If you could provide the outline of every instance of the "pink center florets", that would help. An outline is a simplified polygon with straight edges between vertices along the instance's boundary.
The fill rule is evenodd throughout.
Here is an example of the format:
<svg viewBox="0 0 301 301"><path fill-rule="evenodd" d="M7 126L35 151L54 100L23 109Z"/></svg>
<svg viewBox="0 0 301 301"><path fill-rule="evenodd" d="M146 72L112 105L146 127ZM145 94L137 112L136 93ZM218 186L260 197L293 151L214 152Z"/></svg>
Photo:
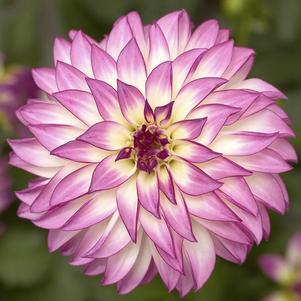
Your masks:
<svg viewBox="0 0 301 301"><path fill-rule="evenodd" d="M127 147L122 149L119 153L116 159L117 160L125 159L130 157L133 153L137 162L137 167L141 170L145 171L149 173L155 168L160 160L164 160L169 157L169 152L165 147L169 142L166 135L164 135L163 131L155 125L142 125L133 135L133 147Z"/></svg>
<svg viewBox="0 0 301 301"><path fill-rule="evenodd" d="M144 125L134 133L134 148L136 152L137 160L137 167L141 170L148 172L152 171L158 163L158 160L162 160L166 159L169 155L168 151L165 147L169 142L167 138L160 129L153 125L149 126Z"/></svg>

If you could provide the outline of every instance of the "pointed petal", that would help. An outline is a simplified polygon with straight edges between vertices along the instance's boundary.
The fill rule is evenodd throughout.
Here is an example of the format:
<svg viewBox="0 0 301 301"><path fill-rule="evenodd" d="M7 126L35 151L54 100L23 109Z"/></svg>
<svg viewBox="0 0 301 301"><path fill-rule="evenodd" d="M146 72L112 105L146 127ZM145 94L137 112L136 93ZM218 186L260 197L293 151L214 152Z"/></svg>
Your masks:
<svg viewBox="0 0 301 301"><path fill-rule="evenodd" d="M91 184L90 191L91 192L102 190L107 190L116 187L120 185L128 179L135 173L136 169L135 163L131 160L126 160L128 159L123 160L115 161L115 155L109 156L99 163L93 175Z"/></svg>
<svg viewBox="0 0 301 301"><path fill-rule="evenodd" d="M178 94L175 100L174 110L173 111L173 115L176 121L184 119L197 105L199 105L202 100L210 93L215 89L226 82L226 80L221 78L216 78L203 78L195 80L190 82L181 89Z"/></svg>
<svg viewBox="0 0 301 301"><path fill-rule="evenodd" d="M193 227L197 241L196 243L192 242L184 241L184 249L189 262L192 274L194 285L194 290L199 290L209 278L214 268L216 258L214 245L209 233L205 228L198 224L194 222Z"/></svg>
<svg viewBox="0 0 301 301"><path fill-rule="evenodd" d="M61 61L68 64L71 64L70 52L71 50L71 43L68 41L62 38L56 38L54 42L53 54L54 60L54 64L55 66L57 61Z"/></svg>
<svg viewBox="0 0 301 301"><path fill-rule="evenodd" d="M146 81L146 98L150 105L153 109L159 106L163 106L171 101L172 94L172 66L170 61L163 63L159 65L151 72Z"/></svg>
<svg viewBox="0 0 301 301"><path fill-rule="evenodd" d="M160 201L160 207L162 210L168 224L180 235L184 238L190 241L196 241L196 240L192 231L192 227L190 217L185 202L181 193L177 189L176 196L176 204L171 203L165 196L161 196Z"/></svg>
<svg viewBox="0 0 301 301"><path fill-rule="evenodd" d="M293 167L286 163L278 153L268 149L259 152L255 154L247 156L232 156L229 158L241 166L251 171L271 173L280 173L288 171Z"/></svg>
<svg viewBox="0 0 301 301"><path fill-rule="evenodd" d="M159 219L155 217L150 213L142 208L141 207L139 216L139 220L144 230L150 239L159 247L167 253L171 255L172 256L174 256L174 251L173 240L169 229L167 224L166 223L163 218Z"/></svg>
<svg viewBox="0 0 301 301"><path fill-rule="evenodd" d="M273 112L269 110L263 110L238 121L231 125L226 128L227 131L248 131L264 133L269 134L279 132L280 135L286 137L293 137L295 136L293 132L289 126L279 116Z"/></svg>
<svg viewBox="0 0 301 301"><path fill-rule="evenodd" d="M271 208L276 211L280 213L284 213L286 209L286 204L285 199L283 195L282 190L277 181L272 175L264 173L260 173L256 172L250 176L245 178L252 192L266 207Z"/></svg>
<svg viewBox="0 0 301 301"><path fill-rule="evenodd" d="M78 230L86 228L94 225L104 220L113 214L117 208L115 199L116 197L115 191L109 191L111 192L98 193L96 197L93 198L84 204L68 221L64 226L63 230Z"/></svg>
<svg viewBox="0 0 301 301"><path fill-rule="evenodd" d="M95 45L92 45L91 58L93 72L95 79L105 82L115 88L116 88L117 84L117 68L115 60L106 52L100 48Z"/></svg>
<svg viewBox="0 0 301 301"><path fill-rule="evenodd" d="M173 140L173 145L172 152L176 155L192 163L200 163L208 161L221 155L215 152L205 146L200 144L193 141L185 140L175 140L174 142Z"/></svg>
<svg viewBox="0 0 301 301"><path fill-rule="evenodd" d="M82 130L73 126L65 125L43 124L39 125L32 125L28 126L30 130L35 136L40 143L50 151L68 142L77 138L82 132Z"/></svg>
<svg viewBox="0 0 301 301"><path fill-rule="evenodd" d="M133 86L124 83L118 80L117 86L119 104L123 115L131 124L136 125L141 125L144 121L144 114L145 100L143 96L139 90Z"/></svg>
<svg viewBox="0 0 301 301"><path fill-rule="evenodd" d="M207 174L213 178L217 180L224 178L238 176L248 176L252 174L252 172L251 172L232 161L224 157L220 156L218 157L213 159L207 162L197 164L197 166Z"/></svg>
<svg viewBox="0 0 301 301"><path fill-rule="evenodd" d="M196 28L191 37L185 50L189 50L195 48L211 48L215 43L219 30L219 26L217 21L215 20L208 20Z"/></svg>
<svg viewBox="0 0 301 301"><path fill-rule="evenodd" d="M210 146L211 149L224 155L242 156L251 155L256 153L266 148L278 137L278 133L270 134L266 134L251 132L245 132L241 131L243 132L228 133L224 135L222 134L218 136Z"/></svg>
<svg viewBox="0 0 301 301"><path fill-rule="evenodd" d="M55 76L55 70L50 68L37 68L32 70L32 75L35 82L38 87L42 90L49 94L51 94L57 91L58 91L58 89Z"/></svg>
<svg viewBox="0 0 301 301"><path fill-rule="evenodd" d="M132 37L132 33L126 17L120 17L115 23L112 30L109 35L108 37L106 50L116 61L121 51L130 40Z"/></svg>
<svg viewBox="0 0 301 301"><path fill-rule="evenodd" d="M159 166L158 175L159 185L160 189L165 195L172 203L176 204L175 193L175 191L173 181L169 171L168 170L164 165Z"/></svg>
<svg viewBox="0 0 301 301"><path fill-rule="evenodd" d="M124 278L119 281L117 285L118 293L120 294L124 294L128 293L138 286L144 279L145 275L146 276L150 266L152 257L151 255L151 251L148 245L148 241L149 240L144 237L143 236L138 256L135 263L129 273Z"/></svg>
<svg viewBox="0 0 301 301"><path fill-rule="evenodd" d="M197 139L198 142L205 145L209 145L214 139L223 127L230 116L241 110L235 107L219 104L209 104L207 105L202 105L194 110L189 114L188 118L207 118L207 119L202 131L202 135Z"/></svg>
<svg viewBox="0 0 301 301"><path fill-rule="evenodd" d="M88 91L88 87L85 80L86 75L79 70L72 66L68 64L58 61L56 65L55 75L58 88L59 91L73 89Z"/></svg>
<svg viewBox="0 0 301 301"><path fill-rule="evenodd" d="M122 250L116 254L108 258L107 265L106 263L106 268L102 282L103 285L106 285L114 283L122 279L131 269L134 265L138 256L141 242L141 233L137 243L132 242L128 245Z"/></svg>
<svg viewBox="0 0 301 301"><path fill-rule="evenodd" d="M116 121L124 125L126 122L120 110L117 93L110 85L102 81L90 79L86 79L94 98L99 112L102 118L106 121Z"/></svg>
<svg viewBox="0 0 301 301"><path fill-rule="evenodd" d="M71 47L71 61L73 66L85 74L90 77L94 75L93 74L91 63L91 44L85 36L81 31L78 31L75 36L72 42Z"/></svg>
<svg viewBox="0 0 301 301"><path fill-rule="evenodd" d="M198 60L200 60L202 53L206 51L206 49L202 49L198 48L197 49L193 49L185 52L178 56L172 63L172 69L173 73L172 78L173 78L173 82L172 89L173 87L172 95L172 99L174 99L184 84L185 81L191 71L193 66L197 63Z"/></svg>
<svg viewBox="0 0 301 301"><path fill-rule="evenodd" d="M11 147L19 158L29 163L37 166L46 167L56 167L65 165L65 160L50 155L48 150L41 145L35 138L25 138L23 139L15 139L17 140L8 139L8 142Z"/></svg>
<svg viewBox="0 0 301 301"><path fill-rule="evenodd" d="M101 121L101 117L98 113L97 107L95 101L93 97L90 93L82 91L76 90L64 90L66 91L61 91L53 94L54 97L67 109L74 115L77 117L87 125L89 126L97 122Z"/></svg>
<svg viewBox="0 0 301 301"><path fill-rule="evenodd" d="M157 107L155 109L154 113L155 119L158 124L163 125L169 122L170 119L172 114L173 106L174 102L171 102L163 106Z"/></svg>
<svg viewBox="0 0 301 301"><path fill-rule="evenodd" d="M129 42L124 48L121 52L118 58L117 63L117 71L119 80L123 81L123 82L136 87L140 90L141 93L144 93L145 88L146 74L146 69L143 57L137 43L133 37Z"/></svg>
<svg viewBox="0 0 301 301"><path fill-rule="evenodd" d="M106 150L119 150L125 147L127 147L129 142L131 138L130 133L125 127L118 123L113 121L102 121L90 127L87 131L77 138L79 141L83 141L100 148Z"/></svg>
<svg viewBox="0 0 301 301"><path fill-rule="evenodd" d="M214 180L207 175L200 169L196 167L196 166L185 161L177 158L176 158L169 163L169 169L173 178L173 179L181 190L182 191L190 195L200 195L214 190L220 187L222 184Z"/></svg>
<svg viewBox="0 0 301 301"><path fill-rule="evenodd" d="M191 31L191 22L187 13L183 10L179 11L173 12L164 16L157 21L157 23L160 27L165 37L169 47L170 56L172 60L177 57L177 55L183 51L190 37Z"/></svg>
<svg viewBox="0 0 301 301"><path fill-rule="evenodd" d="M197 119L188 119L174 123L168 128L168 133L171 139L175 140L178 139L182 139L193 140L200 136L203 127L206 122L207 118L201 118Z"/></svg>
<svg viewBox="0 0 301 301"><path fill-rule="evenodd" d="M78 162L87 163L97 163L99 162L107 156L107 152L103 151L98 148L95 147L88 143L83 142L81 141L73 140L51 151L51 154L62 158L67 159Z"/></svg>
<svg viewBox="0 0 301 301"><path fill-rule="evenodd" d="M192 74L192 79L196 79L202 77L221 77L229 65L231 60L233 48L233 41L228 41L214 46L205 52L202 58L193 75Z"/></svg>
<svg viewBox="0 0 301 301"><path fill-rule="evenodd" d="M116 196L117 205L120 216L126 227L131 237L132 241L136 243L137 237L137 231L138 209L138 200L136 184L136 180L134 177L117 189Z"/></svg>
<svg viewBox="0 0 301 301"><path fill-rule="evenodd" d="M149 31L149 37L150 51L147 65L148 73L152 71L152 70L163 62L169 61L170 59L168 44L160 27L158 24L154 24L150 26Z"/></svg>
<svg viewBox="0 0 301 301"><path fill-rule="evenodd" d="M208 193L200 196L195 197L188 195L184 195L185 202L186 202L189 213L203 219L221 221L239 221L239 219L224 203L215 193Z"/></svg>
<svg viewBox="0 0 301 301"><path fill-rule="evenodd" d="M63 121L65 124L80 127L84 127L85 125L67 110L59 104L54 102L50 103L46 102L31 102L33 103L28 103L17 110L18 114L21 115L23 124L27 125L51 124L56 124L60 125Z"/></svg>
<svg viewBox="0 0 301 301"><path fill-rule="evenodd" d="M159 211L158 213L159 205L159 192L158 181L157 176L155 172L148 173L143 171L140 171L137 178L137 187L139 202L144 208L153 214L157 217L159 217Z"/></svg>
<svg viewBox="0 0 301 301"><path fill-rule="evenodd" d="M287 99L287 97L280 91L276 88L270 84L260 79L255 78L251 78L243 81L241 81L231 86L232 89L246 89L261 92L265 94L265 95L274 99L279 99L279 98L283 99Z"/></svg>
<svg viewBox="0 0 301 301"><path fill-rule="evenodd" d="M91 165L88 165L77 170L71 173L62 180L60 182L56 187L54 191L50 200L50 204L54 206L69 201L87 194L89 189L93 173L96 167L96 163Z"/></svg>

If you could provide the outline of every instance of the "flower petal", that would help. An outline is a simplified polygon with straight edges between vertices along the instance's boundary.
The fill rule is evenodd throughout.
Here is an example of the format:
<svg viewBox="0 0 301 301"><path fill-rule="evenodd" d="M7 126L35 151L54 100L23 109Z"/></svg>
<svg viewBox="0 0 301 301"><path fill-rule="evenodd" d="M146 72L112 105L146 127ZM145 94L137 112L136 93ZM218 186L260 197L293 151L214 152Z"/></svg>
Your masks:
<svg viewBox="0 0 301 301"><path fill-rule="evenodd" d="M130 133L125 127L118 123L113 121L104 121L96 124L92 126L83 134L77 138L79 141L83 141L100 148L106 150L119 150L123 148L128 146L128 144L131 138Z"/></svg>
<svg viewBox="0 0 301 301"><path fill-rule="evenodd" d="M242 156L251 155L256 153L266 148L278 137L278 133L270 134L266 134L251 132L234 132L236 133L231 133L224 135L222 134L218 136L210 146L211 149L224 155Z"/></svg>
<svg viewBox="0 0 301 301"><path fill-rule="evenodd" d="M71 47L71 43L68 41L62 38L56 38L54 42L53 54L54 60L54 64L55 66L57 61L61 61L68 64L71 64L71 59L70 55Z"/></svg>
<svg viewBox="0 0 301 301"><path fill-rule="evenodd" d="M174 123L169 127L167 131L171 139L175 140L178 139L183 139L192 140L197 138L201 133L203 127L206 122L207 118L201 118L197 119L189 119L181 121Z"/></svg>
<svg viewBox="0 0 301 301"><path fill-rule="evenodd" d="M116 121L122 124L127 124L127 123L122 114L119 105L117 92L108 84L102 81L90 79L86 79L94 98L99 112L102 118L106 121Z"/></svg>
<svg viewBox="0 0 301 301"><path fill-rule="evenodd" d="M82 196L88 192L90 185L93 173L96 167L96 164L92 164L81 168L71 173L63 179L59 183L54 190L52 196L50 200L50 204L54 206L74 199Z"/></svg>
<svg viewBox="0 0 301 301"><path fill-rule="evenodd" d="M81 90L85 91L89 91L88 87L85 80L86 76L86 75L79 70L72 66L68 64L58 61L56 65L56 68L55 75L58 88L59 91L73 89ZM55 90L51 93L56 92Z"/></svg>
<svg viewBox="0 0 301 301"><path fill-rule="evenodd" d="M159 219L147 211L142 208L141 207L139 216L139 220L144 230L151 240L159 247L167 253L171 255L172 256L174 256L174 251L173 240L167 224L166 223L163 218Z"/></svg>
<svg viewBox="0 0 301 301"><path fill-rule="evenodd" d="M183 51L190 37L191 33L191 21L185 10L173 12L164 16L157 21L157 23L160 27L165 37L169 47L170 56L172 60L177 57L177 55Z"/></svg>
<svg viewBox="0 0 301 301"><path fill-rule="evenodd" d="M44 124L34 125L27 126L30 130L35 136L40 143L50 151L66 143L71 140L73 140L82 134L82 129L67 125Z"/></svg>
<svg viewBox="0 0 301 301"><path fill-rule="evenodd" d="M148 241L149 240L144 237L143 236L138 256L135 263L129 273L124 278L120 280L117 284L118 293L120 294L124 294L128 293L134 289L136 287L143 281L145 276L146 276L150 266L152 257L151 255L151 251L148 245Z"/></svg>
<svg viewBox="0 0 301 301"><path fill-rule="evenodd" d="M78 162L87 163L97 163L101 161L108 154L104 151L100 150L100 149L95 147L88 143L80 141L75 140L68 142L65 144L58 147L51 151L51 154L62 158L67 159Z"/></svg>
<svg viewBox="0 0 301 301"><path fill-rule="evenodd" d="M112 155L107 157L99 163L94 172L90 189L89 191L91 192L110 189L116 187L120 185L128 179L135 173L136 169L135 163L131 160L123 160L115 161L116 155Z"/></svg>
<svg viewBox="0 0 301 301"><path fill-rule="evenodd" d="M144 93L145 88L146 74L146 69L143 57L137 43L133 37L129 42L123 49L120 54L117 61L117 71L119 80L123 81L123 82L136 87L140 90L141 93Z"/></svg>
<svg viewBox="0 0 301 301"><path fill-rule="evenodd" d="M190 241L196 241L196 240L192 231L192 227L190 217L185 202L181 194L177 189L176 196L176 204L171 203L165 196L161 195L160 202L160 207L162 210L168 224L180 235L184 238ZM181 223L178 222L181 221Z"/></svg>
<svg viewBox="0 0 301 301"><path fill-rule="evenodd" d="M249 187L243 177L230 177L222 180L224 184L220 189L223 192L228 196L230 197L228 200L237 206L241 208L254 215L254 216L258 215L258 207L253 195Z"/></svg>
<svg viewBox="0 0 301 301"><path fill-rule="evenodd" d="M229 158L241 166L251 171L271 173L280 173L288 171L293 167L286 163L278 153L268 149L264 149L264 150L252 155L246 156L232 156Z"/></svg>
<svg viewBox="0 0 301 301"><path fill-rule="evenodd" d="M171 101L172 94L172 66L170 61L163 63L159 65L151 72L146 81L146 98L150 105L153 109L159 106L163 106Z"/></svg>
<svg viewBox="0 0 301 301"><path fill-rule="evenodd" d="M117 84L118 98L120 106L122 113L127 120L133 125L141 125L144 121L144 114L145 100L143 96L139 90L133 86L124 83L118 80Z"/></svg>
<svg viewBox="0 0 301 301"><path fill-rule="evenodd" d="M67 109L87 125L89 126L94 124L102 120L98 112L97 107L95 101L93 97L90 93L82 91L76 90L64 90L66 91L61 91L53 94L54 97Z"/></svg>
<svg viewBox="0 0 301 301"><path fill-rule="evenodd" d="M233 48L233 42L232 40L214 46L206 51L192 76L192 80L203 77L221 77L229 65L231 60Z"/></svg>
<svg viewBox="0 0 301 301"><path fill-rule="evenodd" d="M215 261L216 257L214 245L210 235L206 229L200 225L194 222L193 229L197 242L192 242L184 241L184 251L189 261L193 279L194 285L194 290L199 290L209 278L213 270L215 265Z"/></svg>
<svg viewBox="0 0 301 301"><path fill-rule="evenodd" d="M260 79L255 78L251 78L243 81L241 81L231 86L232 89L246 89L261 92L265 94L265 95L274 99L279 99L279 98L283 99L287 99L287 97L280 91L276 88L270 84Z"/></svg>
<svg viewBox="0 0 301 301"><path fill-rule="evenodd" d="M16 140L8 139L8 142L11 147L19 158L29 163L37 166L46 167L55 167L62 166L66 163L65 160L50 155L48 150L41 145L35 138L25 138Z"/></svg>
<svg viewBox="0 0 301 301"><path fill-rule="evenodd" d="M252 174L252 172L251 172L232 161L224 157L220 156L218 157L213 159L207 162L202 163L198 163L197 166L201 169L207 174L213 178L217 180L228 177L241 176L248 176Z"/></svg>
<svg viewBox="0 0 301 301"><path fill-rule="evenodd" d="M193 163L200 163L208 161L219 156L221 155L215 152L205 146L200 144L193 141L185 140L174 140L173 143L172 152L176 155Z"/></svg>
<svg viewBox="0 0 301 301"><path fill-rule="evenodd" d="M137 237L137 231L138 209L138 198L136 184L136 179L132 178L117 189L116 196L117 205L120 216L124 223L131 237L132 241L136 243Z"/></svg>
<svg viewBox="0 0 301 301"><path fill-rule="evenodd" d="M194 165L187 162L183 160L174 158L169 164L169 169L173 178L173 179L182 191L190 195L200 195L214 190L220 187L222 184L214 180L207 175L200 169Z"/></svg>
<svg viewBox="0 0 301 301"><path fill-rule="evenodd" d="M201 78L190 82L181 89L176 97L174 106L173 115L176 121L184 119L189 113L191 111L197 106L198 106L203 99L216 88L225 83L227 80L220 78Z"/></svg>
<svg viewBox="0 0 301 301"><path fill-rule="evenodd" d="M199 26L196 28L191 37L186 47L186 51L194 48L208 48L212 47L215 43L217 36L219 32L219 26L217 21L215 20L209 20L205 22L204 22Z"/></svg>
<svg viewBox="0 0 301 301"><path fill-rule="evenodd" d="M144 208L157 217L159 217L159 192L158 181L157 176L155 172L148 173L143 171L140 171L137 178L137 189L139 202Z"/></svg>
<svg viewBox="0 0 301 301"><path fill-rule="evenodd" d="M272 175L264 173L255 172L250 176L245 178L252 192L266 207L271 208L276 211L280 213L284 213L286 209L286 202L280 186L276 179Z"/></svg>
<svg viewBox="0 0 301 301"><path fill-rule="evenodd" d="M161 29L159 25L155 23L155 24L151 25L149 29L149 44L150 49L147 66L148 72L149 73L156 67L162 63L170 60L170 56L169 51L168 44Z"/></svg>
<svg viewBox="0 0 301 301"><path fill-rule="evenodd" d="M116 88L117 84L117 68L115 60L106 52L100 48L95 45L92 45L91 58L93 73L95 77L95 79L100 80L110 85L115 88Z"/></svg>
<svg viewBox="0 0 301 301"><path fill-rule="evenodd" d="M111 192L98 193L96 197L94 197L83 205L67 222L62 229L69 231L78 230L86 228L94 225L104 220L113 214L117 208L116 203L116 191L109 191Z"/></svg>
<svg viewBox="0 0 301 301"><path fill-rule="evenodd" d="M37 68L32 70L32 75L35 82L38 87L42 90L49 94L51 94L59 90L58 89L58 88L55 76L55 70L50 68Z"/></svg>
<svg viewBox="0 0 301 301"><path fill-rule="evenodd" d="M71 47L71 61L73 66L85 74L91 77L93 74L91 63L91 44L85 36L81 31L78 31L75 36L72 42Z"/></svg>
<svg viewBox="0 0 301 301"><path fill-rule="evenodd" d="M132 37L132 32L126 17L121 17L121 18L117 20L113 26L113 28L108 37L106 50L116 61L121 51L130 40Z"/></svg>
<svg viewBox="0 0 301 301"><path fill-rule="evenodd" d="M116 254L108 258L107 265L106 263L106 268L102 282L103 285L106 285L114 283L122 279L131 269L133 267L138 256L141 242L141 233L137 243L132 242L129 244L122 250Z"/></svg>
<svg viewBox="0 0 301 301"><path fill-rule="evenodd" d="M173 181L169 171L168 170L165 165L161 165L158 170L158 175L159 185L160 189L165 195L172 203L176 204L175 193L175 191Z"/></svg>
<svg viewBox="0 0 301 301"><path fill-rule="evenodd" d="M234 214L232 210L227 207L222 200L218 197L215 192L205 194L196 197L184 194L184 197L189 213L200 218L214 221L239 221L239 218Z"/></svg>

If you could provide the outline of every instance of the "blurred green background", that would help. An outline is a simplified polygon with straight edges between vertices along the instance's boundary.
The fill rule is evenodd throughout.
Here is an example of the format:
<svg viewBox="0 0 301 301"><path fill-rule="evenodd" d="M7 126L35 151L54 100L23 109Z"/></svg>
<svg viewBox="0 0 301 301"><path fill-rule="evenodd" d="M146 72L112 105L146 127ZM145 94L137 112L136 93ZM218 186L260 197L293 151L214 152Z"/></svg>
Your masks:
<svg viewBox="0 0 301 301"><path fill-rule="evenodd" d="M0 0L0 50L6 54L7 63L31 66L42 66L51 64L52 44L55 36L66 36L69 29L80 29L99 40L110 28L115 18L132 10L137 10L142 16L144 22L149 22L172 10L183 8L189 12L195 24L210 18L218 18L224 27L230 28L237 44L254 48L258 54L252 74L272 83L285 92L289 98L283 105L291 117L296 134L301 134L301 0L153 0L149 1L131 0ZM115 291L115 287L98 287L99 279L85 277L80 270L67 264L67 259L57 254L48 254L46 246L46 232L36 228L26 221L18 219L15 215L17 205L15 202L1 218L5 221L7 230L0 238L0 301L113 301L142 301L170 301L181 300L176 293L168 294L159 279L144 287L138 289L128 296L118 296ZM283 252L291 234L301 229L301 173L300 166L296 164L296 170L284 176L288 187L291 199L291 206L288 214L284 216L272 215L272 233L270 241L254 248L245 264L241 267L218 259L215 271L212 277L200 292L190 294L182 300L225 301L256 301L275 288L274 284L262 275L257 266L258 255L267 252ZM11 173L14 183L14 189L25 188L26 178L24 173L12 169ZM294 141L300 157L301 137Z"/></svg>

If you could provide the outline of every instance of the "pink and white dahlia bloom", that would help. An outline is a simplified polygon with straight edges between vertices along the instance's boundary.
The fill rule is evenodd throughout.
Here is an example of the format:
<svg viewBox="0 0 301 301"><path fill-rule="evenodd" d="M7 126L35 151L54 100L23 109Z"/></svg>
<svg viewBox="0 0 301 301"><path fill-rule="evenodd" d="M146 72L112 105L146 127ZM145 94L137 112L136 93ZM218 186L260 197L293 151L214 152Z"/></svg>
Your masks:
<svg viewBox="0 0 301 301"><path fill-rule="evenodd" d="M71 257L70 264L83 265L86 275L103 274L102 285L116 283L119 293L124 294L149 281L158 273L170 291L176 288L183 296L192 289L197 290L206 282L214 268L216 255L237 263L243 262L252 245L267 237L270 230L267 207L283 214L289 205L285 187L278 174L292 169L287 161L296 161L296 154L286 138L294 136L287 116L275 101L286 97L273 86L259 79L245 79L254 61L254 51L247 48L235 47L227 29L220 29L216 20L209 20L192 31L191 20L185 11L178 11L167 15L149 25L143 26L138 14L134 12L118 19L109 35L98 43L80 31L70 33L71 42L61 38L56 39L54 46L54 68L34 69L33 75L37 85L49 95L48 100L32 99L18 110L18 116L33 134L32 138L8 141L12 147L11 164L37 175L38 179L30 183L28 188L16 193L22 202L18 214L40 227L49 229L49 251L60 249L63 254Z"/></svg>
<svg viewBox="0 0 301 301"><path fill-rule="evenodd" d="M301 301L301 232L298 232L291 238L288 244L285 256L285 258L275 254L267 254L260 257L259 264L263 272L270 278L274 281L281 285L282 289L275 292L263 299L263 301Z"/></svg>

